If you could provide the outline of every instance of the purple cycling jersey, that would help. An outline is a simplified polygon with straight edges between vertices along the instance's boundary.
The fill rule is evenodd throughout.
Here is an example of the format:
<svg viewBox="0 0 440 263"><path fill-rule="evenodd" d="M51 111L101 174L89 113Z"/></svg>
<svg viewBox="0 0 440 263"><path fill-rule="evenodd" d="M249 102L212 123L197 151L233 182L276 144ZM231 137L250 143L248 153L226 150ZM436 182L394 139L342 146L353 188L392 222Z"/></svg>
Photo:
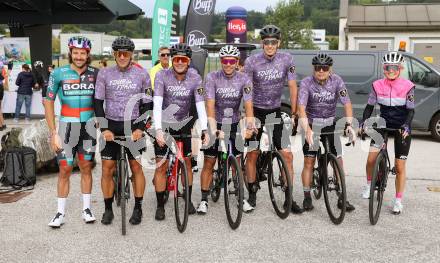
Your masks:
<svg viewBox="0 0 440 263"><path fill-rule="evenodd" d="M281 107L281 97L287 81L296 80L295 66L292 55L282 52L278 52L271 58L266 57L264 53L259 53L251 56L246 60L244 70L252 80L254 89L253 96L253 102L255 107L265 109L275 109Z"/></svg>
<svg viewBox="0 0 440 263"><path fill-rule="evenodd" d="M195 100L196 103L204 100L205 91L202 82L201 76L193 69L189 68L183 81L177 80L173 68L165 69L157 73L155 80L154 97L163 97L163 101L162 108L163 110L167 109L170 105L177 106L177 110L174 114L173 110L162 115L162 122L170 123L183 121L189 117L190 109ZM172 111L174 115L169 115Z"/></svg>
<svg viewBox="0 0 440 263"><path fill-rule="evenodd" d="M316 79L312 76L307 77L301 81L298 104L306 107L307 117L312 124L314 120L318 119L323 120L334 120L336 113L336 106L338 101L344 105L350 102L349 94L341 77L335 74L331 74L324 85L320 85Z"/></svg>
<svg viewBox="0 0 440 263"><path fill-rule="evenodd" d="M233 76L229 77L225 75L224 70L219 70L221 71L212 72L208 74L205 81L206 99L215 99L215 117L217 122L220 123L226 122L226 118L233 123L239 122L240 117L240 108L241 100L246 101L252 100L252 83L246 74L239 72L235 72Z"/></svg>
<svg viewBox="0 0 440 263"><path fill-rule="evenodd" d="M147 72L144 70L134 66L130 66L126 71L122 72L116 65L99 71L96 82L95 94L95 98L101 100L105 100L105 112L106 118L116 121L120 121L133 120L139 118L139 107L140 97L139 98L134 105L133 109L126 109L132 114L126 117L124 116L126 108L132 98L136 98L138 96L142 96L143 102L147 103L152 101L152 95L150 78Z"/></svg>

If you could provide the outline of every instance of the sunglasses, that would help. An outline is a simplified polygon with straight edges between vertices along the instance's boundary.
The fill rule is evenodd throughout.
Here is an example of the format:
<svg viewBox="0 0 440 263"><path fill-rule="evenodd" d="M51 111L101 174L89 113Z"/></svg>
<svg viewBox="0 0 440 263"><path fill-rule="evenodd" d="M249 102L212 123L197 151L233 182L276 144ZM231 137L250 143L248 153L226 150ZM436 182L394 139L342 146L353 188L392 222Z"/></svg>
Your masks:
<svg viewBox="0 0 440 263"><path fill-rule="evenodd" d="M173 58L172 60L173 64L183 63L184 64L188 64L190 60L188 57L182 56L180 56L176 57L178 56L174 57Z"/></svg>
<svg viewBox="0 0 440 263"><path fill-rule="evenodd" d="M400 66L398 65L384 65L384 70L389 72L390 71L395 71L395 72L400 70Z"/></svg>
<svg viewBox="0 0 440 263"><path fill-rule="evenodd" d="M131 57L132 53L133 52L127 51L116 51L115 53L116 57L120 58L120 57L124 56L122 57L128 58L126 57Z"/></svg>
<svg viewBox="0 0 440 263"><path fill-rule="evenodd" d="M221 63L224 65L235 65L237 63L237 59L221 59Z"/></svg>
<svg viewBox="0 0 440 263"><path fill-rule="evenodd" d="M170 55L170 53L162 53L161 52L160 57L169 57Z"/></svg>
<svg viewBox="0 0 440 263"><path fill-rule="evenodd" d="M326 65L316 65L315 64L314 69L316 72L320 72L322 70L324 72L328 72L330 70L330 66Z"/></svg>
<svg viewBox="0 0 440 263"><path fill-rule="evenodd" d="M271 45L273 46L278 45L279 41L276 39L267 39L263 40L263 45Z"/></svg>

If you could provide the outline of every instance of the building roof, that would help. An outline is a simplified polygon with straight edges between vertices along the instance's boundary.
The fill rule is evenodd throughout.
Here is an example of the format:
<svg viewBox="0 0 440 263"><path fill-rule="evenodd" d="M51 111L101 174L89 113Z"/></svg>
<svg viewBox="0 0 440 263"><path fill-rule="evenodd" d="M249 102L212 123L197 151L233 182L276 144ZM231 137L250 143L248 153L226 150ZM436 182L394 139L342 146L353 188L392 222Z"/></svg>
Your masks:
<svg viewBox="0 0 440 263"><path fill-rule="evenodd" d="M5 24L17 23L22 24L104 24L109 23L115 19L126 20L134 19L143 14L143 10L127 0L102 0L98 1L72 0L2 0L0 3L0 23Z"/></svg>
<svg viewBox="0 0 440 263"><path fill-rule="evenodd" d="M425 30L440 29L440 4L391 4L389 5L350 5L348 8L348 14L347 27L351 29L384 28L393 30L398 29L416 29Z"/></svg>

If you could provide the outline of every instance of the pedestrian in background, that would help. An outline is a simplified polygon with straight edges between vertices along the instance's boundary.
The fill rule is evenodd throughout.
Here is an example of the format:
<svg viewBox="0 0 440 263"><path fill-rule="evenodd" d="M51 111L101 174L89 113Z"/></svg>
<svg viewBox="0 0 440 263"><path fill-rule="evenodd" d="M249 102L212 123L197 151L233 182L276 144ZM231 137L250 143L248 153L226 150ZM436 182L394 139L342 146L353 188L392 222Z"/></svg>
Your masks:
<svg viewBox="0 0 440 263"><path fill-rule="evenodd" d="M6 78L3 74L7 74L7 71L2 69L4 69L4 66L2 62L0 62L0 131L4 130L6 127L5 123L4 125L4 120L2 110L2 102L4 94L4 86L3 84Z"/></svg>
<svg viewBox="0 0 440 263"><path fill-rule="evenodd" d="M26 112L26 116L25 114L26 121L30 121L30 116L32 96L33 90L32 90L35 85L35 80L33 75L28 64L22 64L22 72L19 73L16 80L16 84L18 87L17 92L17 96L15 113L14 122L18 122L23 102L25 102Z"/></svg>

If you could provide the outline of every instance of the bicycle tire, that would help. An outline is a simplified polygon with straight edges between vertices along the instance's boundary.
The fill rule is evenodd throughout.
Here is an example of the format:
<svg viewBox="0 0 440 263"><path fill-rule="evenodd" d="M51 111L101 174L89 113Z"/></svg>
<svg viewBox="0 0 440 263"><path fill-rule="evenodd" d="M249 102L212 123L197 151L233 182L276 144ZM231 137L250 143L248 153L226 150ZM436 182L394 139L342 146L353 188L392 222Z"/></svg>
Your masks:
<svg viewBox="0 0 440 263"><path fill-rule="evenodd" d="M246 175L246 167L247 153L246 155L243 153L241 158L240 158L242 174L243 174L243 179L244 185L247 191L249 192L249 188L248 179Z"/></svg>
<svg viewBox="0 0 440 263"><path fill-rule="evenodd" d="M213 177L210 194L211 194L211 200L212 198L213 202L217 202L219 199L221 192L221 187L222 189L221 182L221 175L219 175L219 171L218 170L214 170L213 173Z"/></svg>
<svg viewBox="0 0 440 263"><path fill-rule="evenodd" d="M321 198L322 194L322 177L320 172L319 169L315 168L313 170L312 179L312 183L313 193L316 200L318 200Z"/></svg>
<svg viewBox="0 0 440 263"><path fill-rule="evenodd" d="M121 199L120 203L121 213L121 225L122 235L126 235L126 208L127 200L125 185L126 177L127 175L126 164L122 164L119 168L119 174L121 190Z"/></svg>
<svg viewBox="0 0 440 263"><path fill-rule="evenodd" d="M325 171L322 178L323 186L324 198L327 211L330 218L333 223L337 225L343 222L345 216L346 208L346 195L345 176L344 172L341 167L337 160L336 156L331 153L328 153L327 158L328 158L327 163L323 170ZM330 202L329 190L332 191L329 187L328 172L328 167L329 163L335 170L336 167L337 173L333 173L335 174L338 180L334 180L334 183L338 181L340 187L335 186L339 194L337 194L338 198L337 203L339 202L339 197L340 199L342 195L342 208L335 207L340 211L340 215L336 215L334 211ZM339 187L341 191L338 191Z"/></svg>
<svg viewBox="0 0 440 263"><path fill-rule="evenodd" d="M118 175L120 163L119 165L119 159L116 163L116 169L115 169L113 177L115 186L114 187L114 198L116 202L117 207L120 207L121 199L121 183L120 178Z"/></svg>
<svg viewBox="0 0 440 263"><path fill-rule="evenodd" d="M275 211L278 216L282 219L287 218L290 213L292 204L292 186L291 177L288 171L286 163L279 151L273 151L272 154L268 154L267 156L272 159L270 163L269 162L265 165L270 165L269 169L268 178L268 184L269 192L272 204ZM279 205L275 199L274 186L279 187L284 193L284 200L282 205ZM273 164L273 159L276 159L281 171L283 171L286 176L282 176L277 178L274 177ZM287 180L287 184L286 184L281 180ZM280 183L277 182L278 178ZM283 210L280 209L283 208Z"/></svg>
<svg viewBox="0 0 440 263"><path fill-rule="evenodd" d="M243 181L243 177L237 160L235 156L229 156L226 165L227 166L224 170L224 194L225 208L228 221L229 225L233 230L237 229L240 225L242 217L243 209L243 200L244 196ZM237 208L237 214L235 219L231 212L234 206ZM237 202L237 205L230 205L230 199L236 198ZM232 170L236 171L235 179L233 176Z"/></svg>
<svg viewBox="0 0 440 263"><path fill-rule="evenodd" d="M189 185L186 165L183 159L177 159L175 166L178 162L178 170L176 176L174 191L174 205L176 224L179 232L183 233L187 226L188 219L189 197ZM181 202L185 202L182 208L181 206Z"/></svg>
<svg viewBox="0 0 440 263"><path fill-rule="evenodd" d="M386 178L388 175L387 163L385 155L382 151L378 156L376 160L374 169L370 188L369 211L369 217L371 225L375 225L378 221L380 215L384 192L385 190ZM377 206L375 206L375 199L377 202ZM374 196L376 192L377 196Z"/></svg>

